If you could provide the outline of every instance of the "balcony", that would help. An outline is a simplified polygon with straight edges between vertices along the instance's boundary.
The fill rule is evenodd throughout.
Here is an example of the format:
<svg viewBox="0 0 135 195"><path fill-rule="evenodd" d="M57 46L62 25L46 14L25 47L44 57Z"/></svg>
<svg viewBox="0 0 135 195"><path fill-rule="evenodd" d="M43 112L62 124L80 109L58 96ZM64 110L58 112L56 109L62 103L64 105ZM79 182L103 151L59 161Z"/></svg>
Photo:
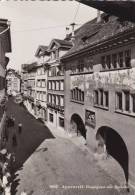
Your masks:
<svg viewBox="0 0 135 195"><path fill-rule="evenodd" d="M64 106L56 105L51 103L47 103L47 107L55 110L61 113L65 112L64 111Z"/></svg>
<svg viewBox="0 0 135 195"><path fill-rule="evenodd" d="M33 102L34 102L34 98L32 96L28 95L23 95L23 99L25 100L29 100Z"/></svg>

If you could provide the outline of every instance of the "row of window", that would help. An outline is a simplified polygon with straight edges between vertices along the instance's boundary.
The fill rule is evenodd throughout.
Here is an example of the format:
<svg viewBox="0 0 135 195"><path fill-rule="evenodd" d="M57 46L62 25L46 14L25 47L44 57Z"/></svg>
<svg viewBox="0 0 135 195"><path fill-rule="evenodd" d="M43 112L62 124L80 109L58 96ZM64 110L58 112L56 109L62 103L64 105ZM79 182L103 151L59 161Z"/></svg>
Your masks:
<svg viewBox="0 0 135 195"><path fill-rule="evenodd" d="M77 101L84 102L84 90L83 92L80 88L79 90L77 87L71 90L71 99Z"/></svg>
<svg viewBox="0 0 135 195"><path fill-rule="evenodd" d="M48 103L49 103L59 106L64 106L64 96L60 95L48 94Z"/></svg>
<svg viewBox="0 0 135 195"><path fill-rule="evenodd" d="M77 62L79 63L75 66L71 66L71 72L72 74L84 72L89 72L93 71L93 57L89 58L88 58L86 63L82 60Z"/></svg>
<svg viewBox="0 0 135 195"><path fill-rule="evenodd" d="M116 92L116 108L115 106L116 111L126 112L131 113L135 113L135 94L133 94L126 90L124 90L120 92ZM109 92L107 91L102 90L104 89L98 89L100 90L95 90L94 93L95 93L94 96L94 105L95 105L108 108L109 106Z"/></svg>
<svg viewBox="0 0 135 195"><path fill-rule="evenodd" d="M53 81L48 81L48 89L51 90L64 90L64 80L57 80Z"/></svg>
<svg viewBox="0 0 135 195"><path fill-rule="evenodd" d="M60 76L64 75L64 68L61 66L56 66L49 68L48 72L48 76L51 77L56 76Z"/></svg>
<svg viewBox="0 0 135 195"><path fill-rule="evenodd" d="M127 51L122 51L118 53L115 53L111 55L102 56L101 59L102 68L105 69L110 69L125 68L129 68L131 65L131 50L125 50Z"/></svg>
<svg viewBox="0 0 135 195"><path fill-rule="evenodd" d="M102 90L104 89L98 89L100 90L95 90L94 93L95 93L94 96L94 104L99 106L108 107L109 105L109 92L107 91Z"/></svg>
<svg viewBox="0 0 135 195"><path fill-rule="evenodd" d="M29 87L33 87L34 89L35 85L35 80L28 80L27 85Z"/></svg>
<svg viewBox="0 0 135 195"><path fill-rule="evenodd" d="M37 75L45 75L46 71L44 67L40 67L42 68L38 68L37 71Z"/></svg>
<svg viewBox="0 0 135 195"><path fill-rule="evenodd" d="M124 91L120 92L117 92L116 95L116 110L129 112L130 113L135 113L135 94L132 94L128 91Z"/></svg>
<svg viewBox="0 0 135 195"><path fill-rule="evenodd" d="M42 101L46 101L46 92L37 91L36 93L36 97L37 99Z"/></svg>
<svg viewBox="0 0 135 195"><path fill-rule="evenodd" d="M120 92L116 92L116 99L115 101L116 105L115 107L116 111L127 112L133 114L135 113L135 93L130 93L130 91L126 90L124 90ZM101 89L94 90L94 105L103 108L108 108L109 106L109 93L108 91L101 88ZM77 87L71 90L71 100L79 101L80 102L84 102L84 92L79 89Z"/></svg>
<svg viewBox="0 0 135 195"><path fill-rule="evenodd" d="M34 71L35 72L31 72L27 73L27 78L35 77L36 76L36 72Z"/></svg>
<svg viewBox="0 0 135 195"><path fill-rule="evenodd" d="M64 119L61 117L59 117L59 125L60 127L64 127ZM49 113L49 121L53 123L54 121L54 117L52 113Z"/></svg>
<svg viewBox="0 0 135 195"><path fill-rule="evenodd" d="M39 79L41 80L37 80L37 87L46 87L46 80L44 79Z"/></svg>
<svg viewBox="0 0 135 195"><path fill-rule="evenodd" d="M129 49L130 50L121 51L117 53L109 54L111 55L102 56L101 58L101 62L102 68L103 70L116 69L123 68L127 68L131 67L131 50ZM93 61L93 57L89 57L86 61L88 62L84 62L84 60L83 59L78 61L77 65L71 66L71 72L72 74L77 73L93 71L93 67L94 63Z"/></svg>

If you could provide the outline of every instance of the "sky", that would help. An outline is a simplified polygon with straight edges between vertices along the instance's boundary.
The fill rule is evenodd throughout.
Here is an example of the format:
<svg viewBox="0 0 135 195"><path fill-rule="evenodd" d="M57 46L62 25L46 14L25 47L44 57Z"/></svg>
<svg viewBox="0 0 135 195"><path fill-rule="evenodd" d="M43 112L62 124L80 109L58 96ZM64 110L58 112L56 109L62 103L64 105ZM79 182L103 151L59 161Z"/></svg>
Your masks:
<svg viewBox="0 0 135 195"><path fill-rule="evenodd" d="M36 61L35 54L37 49L39 45L48 45L54 37L55 38L64 39L66 34L66 27L70 25L70 24L74 22L77 24L76 27L77 28L84 24L86 22L96 17L97 10L82 4L75 1L67 0L64 1L60 0L55 1L53 0L47 1L49 0L0 0L0 18L8 19L11 23L11 30L12 54L6 54L10 59L8 66L17 70L21 70L21 64L28 63L32 63L30 62Z"/></svg>

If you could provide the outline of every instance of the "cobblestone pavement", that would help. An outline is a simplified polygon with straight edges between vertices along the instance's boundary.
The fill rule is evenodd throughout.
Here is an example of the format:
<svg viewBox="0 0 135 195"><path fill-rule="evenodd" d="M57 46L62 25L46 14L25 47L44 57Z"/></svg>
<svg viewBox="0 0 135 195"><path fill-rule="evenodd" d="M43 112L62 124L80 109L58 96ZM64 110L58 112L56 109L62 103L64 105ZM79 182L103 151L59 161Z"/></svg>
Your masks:
<svg viewBox="0 0 135 195"><path fill-rule="evenodd" d="M15 118L15 127L9 129L9 141L7 145L10 151L15 151L17 161L15 166L16 170L13 183L13 195L20 195L20 192L25 189L29 194L36 195L105 195L130 194L132 193L127 193L125 189L115 189L118 185L118 183L103 171L97 164L93 157L89 155L88 151L83 151L74 144L68 139L62 138L55 138L48 129L41 123L32 117L26 110L26 109L16 104L11 100L9 100L8 109L8 115L14 114ZM12 147L12 136L15 132L17 136L17 147ZM23 129L21 134L18 133L18 126L17 126L20 121L23 125Z"/></svg>

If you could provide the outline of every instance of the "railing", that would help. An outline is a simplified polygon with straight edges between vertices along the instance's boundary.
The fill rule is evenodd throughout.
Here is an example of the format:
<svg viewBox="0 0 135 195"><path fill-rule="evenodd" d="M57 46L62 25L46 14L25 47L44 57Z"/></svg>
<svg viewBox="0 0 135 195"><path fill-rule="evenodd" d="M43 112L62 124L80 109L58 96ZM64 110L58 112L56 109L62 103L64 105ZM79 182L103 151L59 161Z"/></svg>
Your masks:
<svg viewBox="0 0 135 195"><path fill-rule="evenodd" d="M50 108L54 109L60 112L64 112L64 106L62 106L50 103L47 103L47 107Z"/></svg>

